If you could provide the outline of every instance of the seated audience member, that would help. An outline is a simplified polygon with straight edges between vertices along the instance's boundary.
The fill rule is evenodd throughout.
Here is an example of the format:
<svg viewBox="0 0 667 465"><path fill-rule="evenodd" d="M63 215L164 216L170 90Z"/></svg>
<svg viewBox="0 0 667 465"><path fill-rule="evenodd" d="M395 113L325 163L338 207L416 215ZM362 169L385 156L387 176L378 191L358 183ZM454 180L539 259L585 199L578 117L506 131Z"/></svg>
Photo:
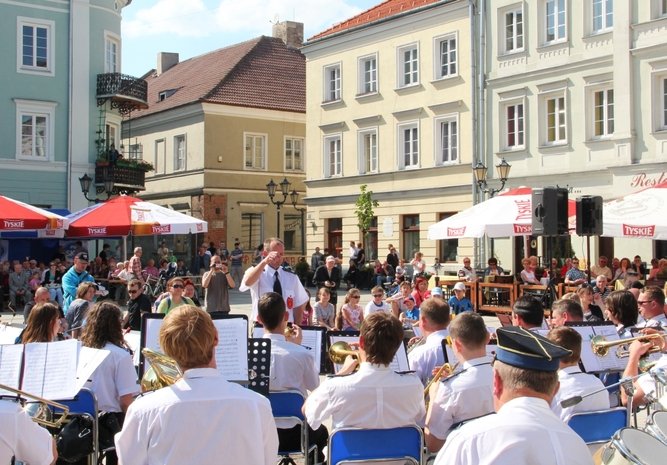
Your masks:
<svg viewBox="0 0 667 465"><path fill-rule="evenodd" d="M517 300L514 304L512 312L512 320L514 325L527 329L541 328L544 320L544 310L540 301L533 297L528 295L524 295Z"/></svg>
<svg viewBox="0 0 667 465"><path fill-rule="evenodd" d="M537 257L533 256L522 259L522 263L523 269L520 273L520 278L523 284L532 285L537 285L541 284L540 280L535 274L535 270L537 269L538 261Z"/></svg>
<svg viewBox="0 0 667 465"><path fill-rule="evenodd" d="M637 301L630 292L621 290L622 291L613 291L605 300L605 316L616 325L616 330L621 338L628 338L633 336L632 330L636 327L638 320L638 306Z"/></svg>
<svg viewBox="0 0 667 465"><path fill-rule="evenodd" d="M426 419L425 439L428 449L433 452L439 451L451 430L459 423L494 412L492 386L493 382L492 357L486 355L486 346L490 337L482 317L473 313L466 313L454 319L449 329L452 340L452 348L462 369L437 383L433 384L429 392L430 401Z"/></svg>
<svg viewBox="0 0 667 465"><path fill-rule="evenodd" d="M409 297L405 299L404 303L406 310L399 315L399 320L406 327L410 327L415 324L419 322L420 309L416 307L413 296L409 296Z"/></svg>
<svg viewBox="0 0 667 465"><path fill-rule="evenodd" d="M0 404L0 451L0 464L13 464L15 460L26 464L37 465L55 464L57 459L57 452L55 440L47 429L42 427L34 421L18 402L1 399Z"/></svg>
<svg viewBox="0 0 667 465"><path fill-rule="evenodd" d="M488 266L484 271L484 276L497 276L501 275L505 272L502 267L498 266L498 260L494 257L490 257L487 262Z"/></svg>
<svg viewBox="0 0 667 465"><path fill-rule="evenodd" d="M560 385L551 403L552 411L566 422L573 413L610 409L609 392L604 390L604 385L600 379L593 375L582 372L579 365L582 343L582 337L577 331L571 328L560 326L549 331L547 338L559 346L571 351L571 355L560 358L558 376ZM575 396L582 396L583 400L574 406L563 408L560 402ZM587 397L583 397L597 390L601 391Z"/></svg>
<svg viewBox="0 0 667 465"><path fill-rule="evenodd" d="M460 313L473 311L472 301L466 297L466 287L464 283L459 282L454 285L453 292L454 290L454 295L450 297L448 303L452 313L457 316Z"/></svg>
<svg viewBox="0 0 667 465"><path fill-rule="evenodd" d="M613 278L612 271L607 265L608 261L607 256L600 256L599 258L598 265L592 265L590 269L591 273L591 278L596 279L600 276L603 276L607 278L607 282Z"/></svg>
<svg viewBox="0 0 667 465"><path fill-rule="evenodd" d="M442 349L442 340L448 335L447 328L450 322L450 310L448 304L442 299L432 297L424 301L420 310L419 325L422 335L422 342L418 345L412 348L408 356L409 364L424 385L426 384L436 366L440 366L444 364L444 357Z"/></svg>
<svg viewBox="0 0 667 465"><path fill-rule="evenodd" d="M585 321L603 321L604 317L601 308L596 302L603 305L603 299L601 299L600 294L596 294L593 288L586 284L584 284L577 289L576 294L579 298L580 304L581 305Z"/></svg>
<svg viewBox="0 0 667 465"><path fill-rule="evenodd" d="M127 289L129 297L127 304L127 312L123 320L122 325L124 329L128 328L135 331L141 331L142 315L145 313L151 313L151 302L148 296L143 293L143 286L139 280L133 279L128 284Z"/></svg>
<svg viewBox="0 0 667 465"><path fill-rule="evenodd" d="M587 277L585 272L579 269L579 259L575 257L572 260L572 268L566 273L565 280L565 285L573 285L577 286L583 284L587 282Z"/></svg>
<svg viewBox="0 0 667 465"><path fill-rule="evenodd" d="M189 298L193 303L196 307L201 307L200 301L199 301L194 283L190 279L186 278L184 281L184 289L183 296Z"/></svg>
<svg viewBox="0 0 667 465"><path fill-rule="evenodd" d="M373 297L371 301L368 303L364 309L364 318L366 318L371 314L377 312L391 313L391 307L388 303L384 301L384 289L380 286L376 286L371 289L371 293Z"/></svg>
<svg viewBox="0 0 667 465"><path fill-rule="evenodd" d="M360 298L360 291L356 288L351 288L347 293L344 299L344 303L340 310L340 328L344 331L356 331L360 329L364 316L364 308L359 304Z"/></svg>
<svg viewBox="0 0 667 465"><path fill-rule="evenodd" d="M638 308L644 321L637 324L637 328L646 328L650 327L659 328L667 326L667 318L664 312L665 306L665 296L663 290L655 286L649 286L642 289L637 300Z"/></svg>
<svg viewBox="0 0 667 465"><path fill-rule="evenodd" d="M466 257L463 260L463 266L459 269L457 274L460 279L463 279L468 282L472 282L477 280L477 276L475 270L471 266L471 262L470 258Z"/></svg>
<svg viewBox="0 0 667 465"><path fill-rule="evenodd" d="M306 400L303 411L310 426L315 429L319 428L327 418L332 417L332 428L346 427L369 428L392 428L416 424L423 419L425 412L423 397L423 385L413 373L401 374L395 373L389 366L403 340L403 329L398 319L384 312L375 312L364 319L360 332L359 345L360 368L353 374L358 362L349 356L339 374L348 376L339 376L325 380Z"/></svg>
<svg viewBox="0 0 667 465"><path fill-rule="evenodd" d="M423 254L420 252L416 252L413 259L410 261L410 265L412 265L413 269L413 276L417 277L423 275L426 269L426 264L423 258Z"/></svg>
<svg viewBox="0 0 667 465"><path fill-rule="evenodd" d="M414 284L414 288L411 294L414 298L418 308L424 300L430 297L430 292L428 289L428 281L424 276L420 276L415 279Z"/></svg>
<svg viewBox="0 0 667 465"><path fill-rule="evenodd" d="M599 275L595 280L595 284L592 290L596 294L600 295L600 298L603 300L608 296L611 290L608 286L609 281L605 275Z"/></svg>
<svg viewBox="0 0 667 465"><path fill-rule="evenodd" d="M497 328L498 344L493 369L493 400L497 415L489 415L465 424L455 432L450 434L435 460L435 465L476 465L480 464L545 465L592 465L593 461L585 442L550 410L550 405L558 386L559 359L572 353L537 334L519 327L509 327Z"/></svg>
<svg viewBox="0 0 667 465"><path fill-rule="evenodd" d="M406 299L411 296L411 291L412 291L410 283L404 281L400 283L398 292L397 292L386 299L386 302L390 304L392 308L392 314L398 318L402 312L403 312L408 308L405 304Z"/></svg>
<svg viewBox="0 0 667 465"><path fill-rule="evenodd" d="M324 327L328 330L335 330L335 313L336 313L334 305L330 301L331 293L328 288L324 287L318 290L317 296L319 300L315 303L314 307L315 325Z"/></svg>
<svg viewBox="0 0 667 465"><path fill-rule="evenodd" d="M215 350L218 343L218 333L209 314L194 306L182 305L167 314L160 329L159 343L166 355L174 359L185 373L175 384L136 399L129 407L122 430L115 438L116 450L120 463L136 465L160 464L169 465L225 463L255 465L275 465L278 448L277 430L268 399L240 385L226 381L216 368Z"/></svg>
<svg viewBox="0 0 667 465"><path fill-rule="evenodd" d="M76 293L76 299L71 302L69 309L66 315L66 319L71 332L72 337L78 339L81 333L86 320L87 313L94 298L97 291L97 287L95 283L91 282L83 282L78 287Z"/></svg>
<svg viewBox="0 0 667 465"><path fill-rule="evenodd" d="M23 312L24 321L27 322L30 313L32 309L35 305L45 303L49 301L50 297L50 292L47 288L43 287L39 287L35 290L33 299L25 304Z"/></svg>
<svg viewBox="0 0 667 465"><path fill-rule="evenodd" d="M552 315L550 319L550 327L553 328L564 326L569 322L580 322L584 321L584 315L581 306L573 300L561 299L556 301L552 305Z"/></svg>
<svg viewBox="0 0 667 465"><path fill-rule="evenodd" d="M269 292L260 297L258 304L258 320L264 327L264 338L271 339L271 360L269 389L273 392L292 390L297 390L306 398L308 393L319 386L319 368L315 364L314 359L309 350L301 346L302 334L301 329L293 324L293 336L286 338L285 334L288 318L284 301L278 293ZM277 419L276 424L278 430L279 444L279 450L299 450L301 446L301 427L296 420L289 420ZM310 443L318 446L318 462L322 462L324 458L322 451L327 442L328 434L326 427L322 425L315 431L310 429L308 434Z"/></svg>

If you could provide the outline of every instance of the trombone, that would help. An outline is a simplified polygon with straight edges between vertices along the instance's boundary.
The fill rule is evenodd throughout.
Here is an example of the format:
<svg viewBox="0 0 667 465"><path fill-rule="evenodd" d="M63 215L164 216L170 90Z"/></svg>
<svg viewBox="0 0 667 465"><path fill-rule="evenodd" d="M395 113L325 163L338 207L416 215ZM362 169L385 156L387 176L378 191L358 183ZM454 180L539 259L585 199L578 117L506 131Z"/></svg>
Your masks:
<svg viewBox="0 0 667 465"><path fill-rule="evenodd" d="M625 358L629 357L629 345L635 341L651 342L653 344L646 354L641 357L639 361L639 369L642 373L647 371L655 364L648 358L650 354L660 352L665 348L666 343L665 339L667 335L659 333L652 333L635 337L616 340L608 342L604 336L596 336L591 339L591 347L594 354L600 357L608 356L609 350L613 347L617 347L615 352L616 358Z"/></svg>
<svg viewBox="0 0 667 465"><path fill-rule="evenodd" d="M69 407L60 403L37 396L18 389L13 388L4 384L0 384L0 390L8 391L26 399L36 400L36 404L32 402L28 403L22 407L33 421L45 427L56 428L60 428L65 421L69 413ZM51 407L60 410L59 417L54 420L54 413ZM34 405L38 406L35 408L30 408Z"/></svg>

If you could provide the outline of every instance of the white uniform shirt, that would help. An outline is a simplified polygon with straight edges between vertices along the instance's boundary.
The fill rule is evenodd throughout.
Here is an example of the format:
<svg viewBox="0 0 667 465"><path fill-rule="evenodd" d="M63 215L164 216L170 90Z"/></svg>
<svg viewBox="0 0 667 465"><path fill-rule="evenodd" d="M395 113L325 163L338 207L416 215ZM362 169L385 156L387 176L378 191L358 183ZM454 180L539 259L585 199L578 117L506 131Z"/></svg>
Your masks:
<svg viewBox="0 0 667 465"><path fill-rule="evenodd" d="M667 316L664 314L660 314L647 320L642 320L644 321L639 322L634 326L637 328L656 328L667 327Z"/></svg>
<svg viewBox="0 0 667 465"><path fill-rule="evenodd" d="M654 380L649 373L645 373L638 378L636 382L645 394L650 394L655 396L656 387ZM663 354L657 361L654 367L657 368L667 368L667 354Z"/></svg>
<svg viewBox="0 0 667 465"><path fill-rule="evenodd" d="M304 411L308 424L315 430L328 418L332 416L332 427L391 428L421 423L425 414L423 395L423 385L413 373L399 375L386 366L381 366L363 362L356 373L328 379L307 398Z"/></svg>
<svg viewBox="0 0 667 465"><path fill-rule="evenodd" d="M446 439L452 426L462 421L482 416L494 412L492 387L493 381L493 371L491 365L492 357L486 356L467 361L463 363L461 372L441 382L436 395L431 401L431 412L427 422L430 433L437 438L442 440Z"/></svg>
<svg viewBox="0 0 667 465"><path fill-rule="evenodd" d="M278 448L277 432L269 400L239 385L225 381L216 369L209 368L187 369L183 378L173 385L153 392L135 400L128 410L122 431L115 436L116 449L120 463L136 465L181 465L185 464L216 465L223 463L239 465L275 465Z"/></svg>
<svg viewBox="0 0 667 465"><path fill-rule="evenodd" d="M370 302L368 302L364 309L364 318L368 317L372 313L379 312L392 313L391 305L386 302L387 301L382 301L381 305L376 305L372 299Z"/></svg>
<svg viewBox="0 0 667 465"><path fill-rule="evenodd" d="M583 465L592 465L593 461L588 448L580 437L554 414L545 400L532 397L519 397L505 403L496 415L490 415L468 423L450 434L443 447L436 457L435 465Z"/></svg>
<svg viewBox="0 0 667 465"><path fill-rule="evenodd" d="M263 337L271 340L271 356L269 390L274 391L297 390L306 398L308 393L319 386L319 367L315 367L315 358L308 349L297 344L286 341L284 335L266 333ZM292 428L299 423L295 420L276 420L277 428Z"/></svg>
<svg viewBox="0 0 667 465"><path fill-rule="evenodd" d="M122 348L108 342L103 349L110 352L93 374L92 379L85 385L93 391L97 399L98 407L98 411L117 412L122 412L119 400L120 397L129 394L137 394L140 392L137 375L130 353Z"/></svg>
<svg viewBox="0 0 667 465"><path fill-rule="evenodd" d="M552 411L565 422L566 422L573 413L610 409L609 392L605 390L585 398L579 403L574 406L563 409L560 405L560 401L576 396L581 396L605 388L601 380L593 375L582 372L578 366L570 366L559 370L558 374L560 385L559 389L554 398L551 405Z"/></svg>
<svg viewBox="0 0 667 465"><path fill-rule="evenodd" d="M49 465L54 459L52 445L53 441L50 433L32 420L21 408L19 403L7 400L0 400L0 464L10 464L12 456L19 460L32 465Z"/></svg>
<svg viewBox="0 0 667 465"><path fill-rule="evenodd" d="M259 298L264 294L268 292L273 292L274 280L275 271L278 271L282 290L282 295L286 305L289 315L289 321L294 323L292 309L305 304L310 299L297 275L285 270L280 267L276 270L266 264L258 280L251 286L246 286L246 281L248 274L254 267L249 268L244 275L239 291L244 292L250 289L252 302L252 313L251 317L253 321L257 320L258 309L257 308ZM291 308L289 302L290 296L292 301Z"/></svg>
<svg viewBox="0 0 667 465"><path fill-rule="evenodd" d="M427 385L427 380L431 378L432 371L437 366L442 366L444 363L444 355L442 347L442 340L448 336L448 330L444 329L432 333L427 336L424 343L416 347L409 352L408 357L410 369L415 371L423 384Z"/></svg>

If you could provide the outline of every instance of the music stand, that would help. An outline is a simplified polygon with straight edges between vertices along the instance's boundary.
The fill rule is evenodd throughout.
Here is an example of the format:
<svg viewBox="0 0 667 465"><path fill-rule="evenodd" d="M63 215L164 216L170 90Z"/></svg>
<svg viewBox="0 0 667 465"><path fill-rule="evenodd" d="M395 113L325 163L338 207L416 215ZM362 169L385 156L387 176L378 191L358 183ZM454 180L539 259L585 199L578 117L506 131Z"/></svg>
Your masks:
<svg viewBox="0 0 667 465"><path fill-rule="evenodd" d="M327 374L327 354L328 348L326 343L327 339L324 337L327 332L326 328L318 326L298 326L302 329L303 338L301 346L311 350L319 345L320 350L318 354L314 354L316 363L318 367L320 375ZM262 338L264 334L264 330L262 324L256 323L252 331L252 338ZM307 340L313 342L306 343Z"/></svg>
<svg viewBox="0 0 667 465"><path fill-rule="evenodd" d="M396 372L406 372L410 371L405 340L397 350L397 351L391 364ZM350 343L358 343L360 334L360 331L329 331L327 333L329 341L329 348L334 342L343 341ZM334 374L340 367L334 366Z"/></svg>
<svg viewBox="0 0 667 465"><path fill-rule="evenodd" d="M262 338L248 338L248 366L249 372L247 388L268 398L269 394L270 369L271 355L271 340Z"/></svg>

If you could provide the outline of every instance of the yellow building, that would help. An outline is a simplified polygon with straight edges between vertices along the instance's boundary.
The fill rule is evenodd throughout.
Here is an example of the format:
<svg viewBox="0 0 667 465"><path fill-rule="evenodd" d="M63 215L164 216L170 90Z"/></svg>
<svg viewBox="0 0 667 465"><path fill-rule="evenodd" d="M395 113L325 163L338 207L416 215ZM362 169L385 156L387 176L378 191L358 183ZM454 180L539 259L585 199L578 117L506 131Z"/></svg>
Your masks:
<svg viewBox="0 0 667 465"><path fill-rule="evenodd" d="M347 261L349 242L363 240L357 224L355 205L361 186L366 184L379 204L374 210L376 221L364 245L368 257L386 257L388 244L393 244L407 260L419 249L430 267L436 258L442 262L454 262L472 253L473 240L427 241L428 226L471 205L473 192L471 164L475 158L475 133L473 126L474 51L471 47L471 25L469 1L421 1L389 0L310 38L301 50L306 57L307 90L306 99L307 205L308 246L310 254L316 246L341 252Z"/></svg>
<svg viewBox="0 0 667 465"><path fill-rule="evenodd" d="M196 241L214 243L216 248L223 239L231 251L235 239L239 238L248 258L265 237L279 234L285 241L288 255L302 254L301 213L293 208L289 195L280 213L281 231L277 231L276 207L270 201L266 186L272 178L278 184L286 177L299 195L298 207L303 208L305 168L305 59L296 47L287 45L279 38L263 36L180 62L177 53L161 53L158 58L158 68L146 74L150 108L134 113L123 129L131 131L132 139L129 143L129 156L143 159L152 163L156 169L146 177L146 191L140 197L209 221L208 234ZM196 249L195 241L188 237L164 238L179 256L189 260ZM302 24L289 23L291 33L302 31ZM280 193L275 200L284 200Z"/></svg>

